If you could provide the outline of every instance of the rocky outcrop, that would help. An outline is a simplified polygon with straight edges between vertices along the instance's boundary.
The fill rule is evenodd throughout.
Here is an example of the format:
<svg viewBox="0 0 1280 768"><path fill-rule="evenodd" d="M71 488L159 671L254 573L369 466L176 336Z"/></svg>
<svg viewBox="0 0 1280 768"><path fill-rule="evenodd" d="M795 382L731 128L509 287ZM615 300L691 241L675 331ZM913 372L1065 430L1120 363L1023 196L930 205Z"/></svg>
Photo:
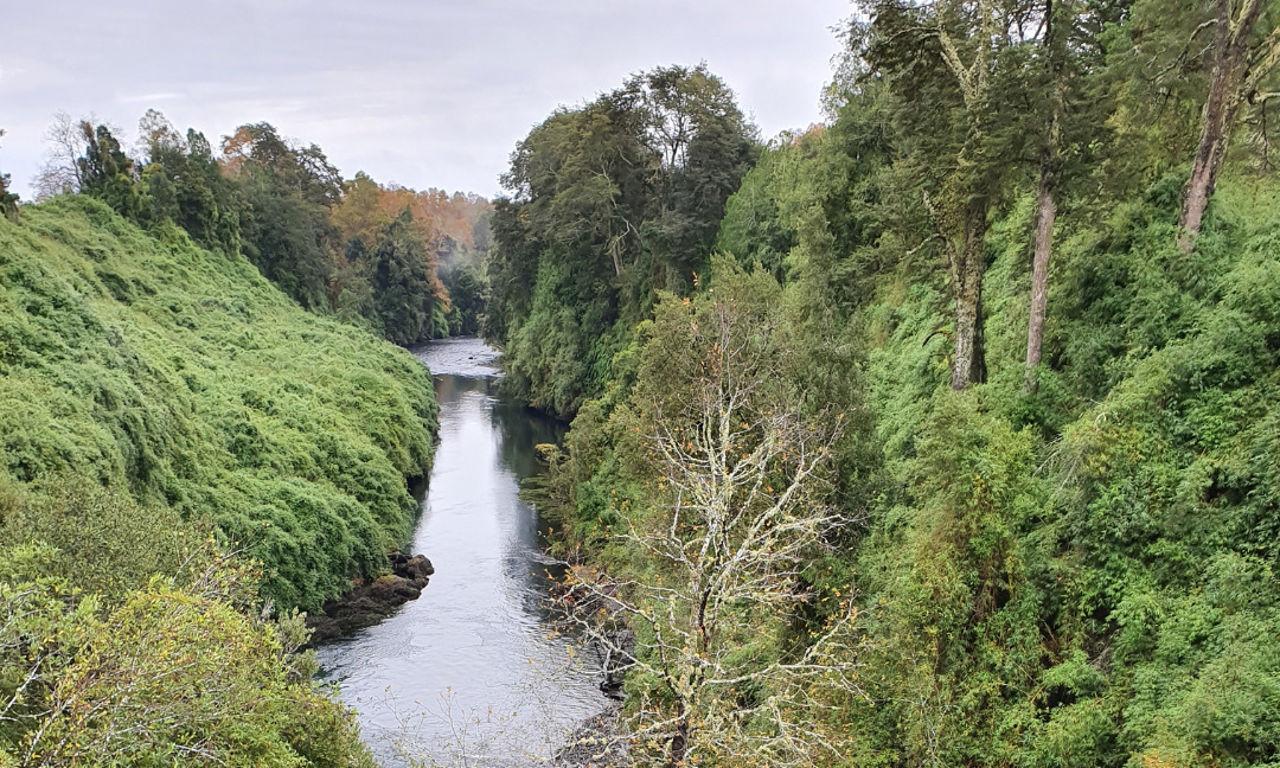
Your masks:
<svg viewBox="0 0 1280 768"><path fill-rule="evenodd" d="M311 644L319 643L377 623L392 613L400 606L419 597L434 572L431 562L421 554L411 556L397 552L389 555L390 573L368 582L362 579L355 580L351 591L343 597L326 603L320 613L308 615L306 624L312 629Z"/></svg>

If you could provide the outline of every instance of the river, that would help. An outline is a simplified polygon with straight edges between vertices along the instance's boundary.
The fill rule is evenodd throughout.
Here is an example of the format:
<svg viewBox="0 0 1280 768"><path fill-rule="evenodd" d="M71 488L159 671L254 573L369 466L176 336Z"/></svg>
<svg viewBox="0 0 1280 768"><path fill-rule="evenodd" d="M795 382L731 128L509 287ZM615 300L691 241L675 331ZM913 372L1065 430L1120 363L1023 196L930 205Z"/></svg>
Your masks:
<svg viewBox="0 0 1280 768"><path fill-rule="evenodd" d="M551 755L581 721L599 712L607 702L597 687L598 677L556 630L542 606L549 584L541 552L538 512L519 498L520 481L538 470L534 445L559 439L562 425L497 395L496 353L479 340L461 339L434 342L413 350L433 373L440 414L440 440L411 551L428 555L437 570L421 597L378 625L318 647L322 678L337 683L339 699L356 710L364 737L384 766L533 766Z"/></svg>

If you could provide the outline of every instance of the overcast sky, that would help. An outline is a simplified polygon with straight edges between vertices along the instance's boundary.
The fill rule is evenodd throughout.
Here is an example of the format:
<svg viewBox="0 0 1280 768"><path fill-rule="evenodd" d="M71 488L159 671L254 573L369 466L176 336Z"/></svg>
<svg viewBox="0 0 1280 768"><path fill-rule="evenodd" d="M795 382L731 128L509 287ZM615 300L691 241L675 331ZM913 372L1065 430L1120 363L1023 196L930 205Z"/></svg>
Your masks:
<svg viewBox="0 0 1280 768"><path fill-rule="evenodd" d="M848 0L326 0L225 0L217 3L180 0L20 0L5 7L0 36L0 172L10 173L16 190L26 198L45 151L43 136L56 112L95 117L122 129L131 147L138 119L150 106L161 110L181 130L195 126L215 143L241 123L268 121L287 137L319 145L347 178L363 169L379 182L495 194L513 146L559 105L578 105L620 84L628 74L662 65L707 63L735 92L766 138L786 129L800 129L820 119L819 97L839 45L832 29L851 13Z"/></svg>

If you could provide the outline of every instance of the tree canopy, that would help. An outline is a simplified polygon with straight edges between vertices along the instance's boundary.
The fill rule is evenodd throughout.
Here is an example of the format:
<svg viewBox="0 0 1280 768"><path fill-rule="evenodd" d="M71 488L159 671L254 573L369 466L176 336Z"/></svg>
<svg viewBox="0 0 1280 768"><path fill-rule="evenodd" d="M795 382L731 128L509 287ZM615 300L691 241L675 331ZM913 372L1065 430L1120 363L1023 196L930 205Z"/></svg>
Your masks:
<svg viewBox="0 0 1280 768"><path fill-rule="evenodd" d="M494 243L487 266L496 306L489 319L488 334L500 340L508 356L512 390L535 404L561 414L572 414L586 397L600 393L622 338L652 308L656 289L688 293L706 266L727 198L736 190L757 152L754 128L747 123L728 87L704 67L673 66L635 75L615 90L582 107L557 111L519 143L503 181L512 198L496 205L493 222Z"/></svg>

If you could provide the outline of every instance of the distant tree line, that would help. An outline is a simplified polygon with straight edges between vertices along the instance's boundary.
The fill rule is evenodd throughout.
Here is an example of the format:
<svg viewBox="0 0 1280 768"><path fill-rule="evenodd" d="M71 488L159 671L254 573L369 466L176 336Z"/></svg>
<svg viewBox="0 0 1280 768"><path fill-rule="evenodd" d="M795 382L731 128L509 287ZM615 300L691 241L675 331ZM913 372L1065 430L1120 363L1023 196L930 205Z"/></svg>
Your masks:
<svg viewBox="0 0 1280 768"><path fill-rule="evenodd" d="M181 135L161 113L150 109L140 121L136 150L127 153L109 126L59 115L47 137L51 145L49 159L36 181L37 200L65 193L84 193L100 198L122 214L144 226L171 220L205 249L243 251L265 276L309 310L332 313L368 326L390 340L404 345L460 333L474 332L483 313L484 279L476 264L488 242L489 202L476 196L381 186L362 173L347 182L316 144L300 145L283 138L268 122L242 125L216 148L194 128ZM458 289L464 300L456 309L450 297L450 284ZM17 201L6 194L6 211Z"/></svg>

